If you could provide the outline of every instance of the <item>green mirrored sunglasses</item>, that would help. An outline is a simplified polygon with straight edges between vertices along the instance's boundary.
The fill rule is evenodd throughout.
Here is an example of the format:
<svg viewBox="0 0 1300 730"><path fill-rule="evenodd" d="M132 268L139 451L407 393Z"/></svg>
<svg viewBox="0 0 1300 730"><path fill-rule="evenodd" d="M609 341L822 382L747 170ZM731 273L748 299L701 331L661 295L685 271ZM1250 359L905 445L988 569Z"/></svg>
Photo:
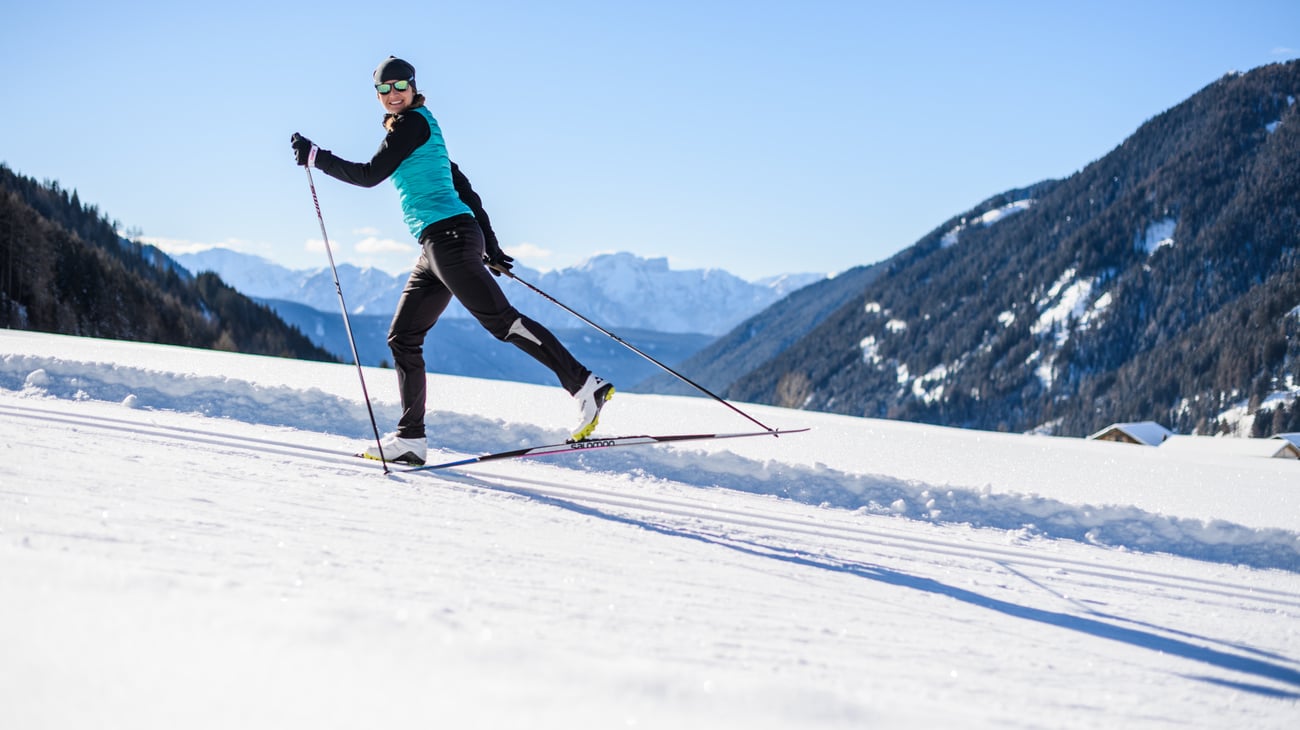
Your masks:
<svg viewBox="0 0 1300 730"><path fill-rule="evenodd" d="M380 83L375 85L376 91L382 95L386 95L394 90L401 91L405 91L409 89L411 84L410 80L401 80L391 83Z"/></svg>

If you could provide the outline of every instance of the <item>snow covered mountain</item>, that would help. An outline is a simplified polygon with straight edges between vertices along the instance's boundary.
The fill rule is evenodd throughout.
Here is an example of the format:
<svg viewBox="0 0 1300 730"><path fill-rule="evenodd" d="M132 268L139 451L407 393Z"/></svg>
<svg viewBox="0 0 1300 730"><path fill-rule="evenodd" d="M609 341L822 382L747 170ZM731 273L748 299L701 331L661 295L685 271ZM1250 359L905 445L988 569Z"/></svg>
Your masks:
<svg viewBox="0 0 1300 730"><path fill-rule="evenodd" d="M740 400L989 430L1042 430L1061 435L1084 436L1115 422L1156 421L1178 433L1212 435L1233 427L1221 414L1243 407L1251 414L1249 437L1300 430L1300 319L1295 314L1300 298L1300 174L1300 59L1223 76L1169 110L1152 117L1107 154L1069 176L1007 190L940 224L920 240L879 265L884 272L814 327L791 333L772 332L747 347L769 349L772 336L795 333L798 340L766 359L731 350L731 378L718 392Z"/></svg>
<svg viewBox="0 0 1300 730"><path fill-rule="evenodd" d="M211 271L217 274L228 284L247 296L257 299L290 301L327 313L339 311L338 299L331 272L327 266L310 270L292 270L262 257L221 248L214 248L197 253L172 255L176 261L192 272ZM350 314L384 314L391 316L405 279L374 268L363 268L344 263L338 265L339 279L349 306ZM468 316L462 310L454 316Z"/></svg>
<svg viewBox="0 0 1300 730"><path fill-rule="evenodd" d="M515 273L605 326L631 328L668 333L721 335L796 289L826 277L822 274L792 274L751 283L719 269L671 271L665 258L647 259L627 253L598 255L575 267L543 273L518 265ZM290 270L260 257L224 249L213 249L198 253L173 257L192 272L212 271L243 294L260 299L291 301L325 312L338 311L338 298L328 266L313 270ZM338 266L340 282L351 313L391 316L407 275L393 275L379 270L343 264ZM573 316L548 306L524 306L533 295L512 281L502 279L509 297L536 319L551 328L574 327ZM448 317L468 318L468 313L457 305L448 310Z"/></svg>
<svg viewBox="0 0 1300 730"><path fill-rule="evenodd" d="M389 473L349 455L372 436L353 366L0 329L0 669L0 703L7 728L353 728L358 727L786 729L1037 728L1293 728L1300 699L1300 474L1293 461L947 428L747 405L765 423L814 430L786 437L586 452L548 460L497 462L455 472ZM433 375L432 451L451 457L555 440L567 431L571 402L559 389ZM746 421L707 399L627 394L610 404L598 434L744 430ZM365 370L377 416L387 426L398 411L393 373Z"/></svg>

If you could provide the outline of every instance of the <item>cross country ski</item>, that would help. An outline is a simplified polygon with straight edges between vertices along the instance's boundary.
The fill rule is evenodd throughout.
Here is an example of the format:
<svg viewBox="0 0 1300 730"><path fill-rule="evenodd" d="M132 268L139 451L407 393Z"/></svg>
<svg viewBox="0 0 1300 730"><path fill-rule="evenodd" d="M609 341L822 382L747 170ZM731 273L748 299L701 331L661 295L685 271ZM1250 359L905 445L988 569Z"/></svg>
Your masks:
<svg viewBox="0 0 1300 730"><path fill-rule="evenodd" d="M489 461L580 453L600 449L690 441L731 439L764 436L778 437L783 435L807 432L809 428L727 433L658 435L643 435L596 438L498 452L435 464L427 464L401 469L402 473L456 468ZM356 455L363 458L372 458L360 454Z"/></svg>

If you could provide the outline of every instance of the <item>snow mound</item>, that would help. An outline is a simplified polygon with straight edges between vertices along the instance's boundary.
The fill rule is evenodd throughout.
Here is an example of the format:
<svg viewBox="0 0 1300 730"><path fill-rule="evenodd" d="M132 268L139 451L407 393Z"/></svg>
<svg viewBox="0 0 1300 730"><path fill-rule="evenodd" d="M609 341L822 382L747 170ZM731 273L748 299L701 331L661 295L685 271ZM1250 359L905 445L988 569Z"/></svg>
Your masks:
<svg viewBox="0 0 1300 730"><path fill-rule="evenodd" d="M1249 527L1223 520L1202 520L1157 514L1131 505L1072 504L1055 498L936 484L879 474L852 473L820 464L806 465L741 456L733 452L674 447L588 453L553 463L578 470L644 475L704 489L725 489L777 497L807 504L940 524L960 524L1008 531L1020 539L1065 539L1123 550L1166 553L1200 560L1300 572L1300 534L1286 529ZM134 409L172 410L255 424L284 427L360 439L370 439L373 432L365 410L357 400L303 384L258 382L234 375L214 375L38 355L9 354L0 359L0 388L21 392L25 397L116 402ZM428 425L435 442L467 452L491 452L563 440L563 431L528 423L508 422L463 412L432 411ZM381 424L396 422L399 407L393 403L377 402L374 413Z"/></svg>

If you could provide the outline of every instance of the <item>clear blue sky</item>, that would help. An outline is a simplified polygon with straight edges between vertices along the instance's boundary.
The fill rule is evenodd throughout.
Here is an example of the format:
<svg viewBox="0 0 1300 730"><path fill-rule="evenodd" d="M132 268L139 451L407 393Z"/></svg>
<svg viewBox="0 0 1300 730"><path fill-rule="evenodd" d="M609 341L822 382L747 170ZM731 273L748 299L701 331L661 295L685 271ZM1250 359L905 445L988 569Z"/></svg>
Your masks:
<svg viewBox="0 0 1300 730"><path fill-rule="evenodd" d="M305 175L292 161L288 138L297 130L347 159L369 159L384 134L369 74L390 53L410 60L453 154L479 190L506 249L534 268L558 268L610 250L668 259L673 268L724 268L749 279L788 272L835 271L884 259L987 196L1047 178L1068 176L1111 150L1142 123L1227 73L1300 57L1300 3L1295 0L1035 2L678 2L318 2L106 3L52 1L7 3L0 24L0 160L21 174L58 181L116 220L169 250L225 244L299 269L326 264ZM408 268L416 252L389 183L365 191L316 174L316 183L336 259L398 271Z"/></svg>

